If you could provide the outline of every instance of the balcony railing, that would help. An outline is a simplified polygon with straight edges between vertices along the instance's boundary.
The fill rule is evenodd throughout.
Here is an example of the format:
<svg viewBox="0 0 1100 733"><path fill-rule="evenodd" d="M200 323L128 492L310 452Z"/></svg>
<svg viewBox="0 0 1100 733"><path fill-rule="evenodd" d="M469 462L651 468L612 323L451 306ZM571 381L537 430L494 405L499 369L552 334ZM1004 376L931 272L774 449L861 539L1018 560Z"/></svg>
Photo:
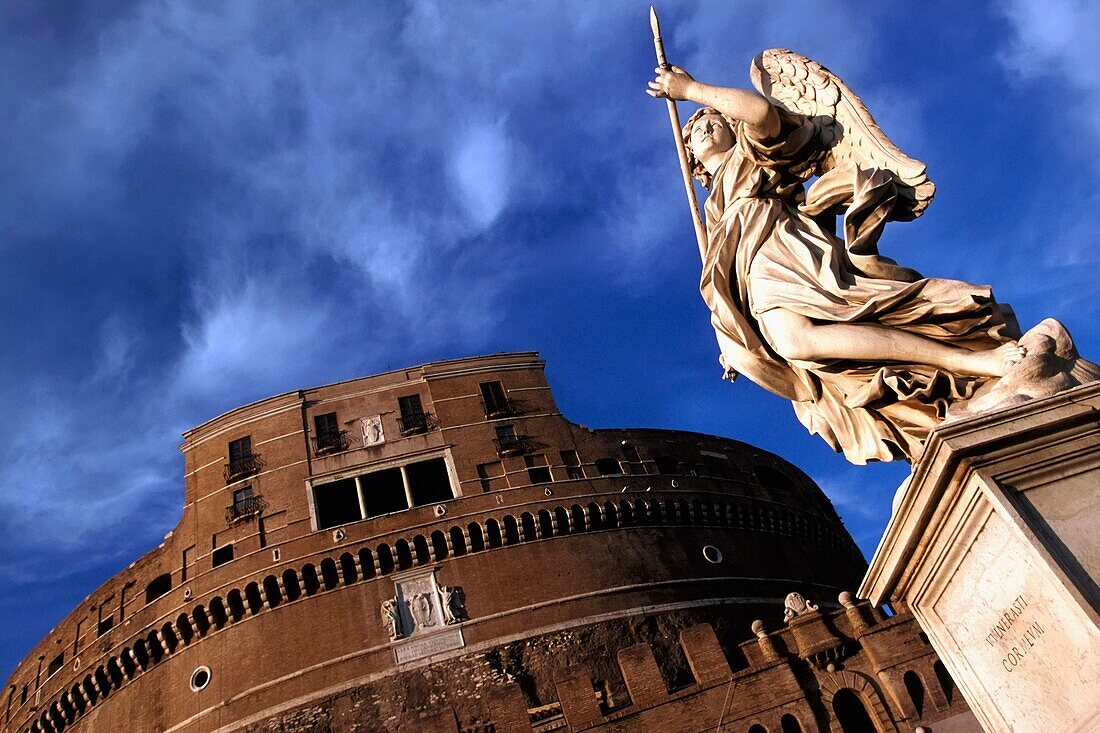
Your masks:
<svg viewBox="0 0 1100 733"><path fill-rule="evenodd" d="M258 453L251 453L225 464L224 473L224 477L227 483L235 481L239 479L260 472L264 466L264 462Z"/></svg>
<svg viewBox="0 0 1100 733"><path fill-rule="evenodd" d="M488 419L492 419L511 416L520 414L521 410L521 406L517 401L510 398L505 397L488 400L482 400L486 417Z"/></svg>
<svg viewBox="0 0 1100 733"><path fill-rule="evenodd" d="M398 418L399 427L402 435L409 435L423 433L436 429L438 423L434 415L428 412L405 415Z"/></svg>
<svg viewBox="0 0 1100 733"><path fill-rule="evenodd" d="M527 453L533 450L535 446L528 436L522 435L516 435L509 437L499 437L494 440L494 445L499 456L519 455Z"/></svg>
<svg viewBox="0 0 1100 733"><path fill-rule="evenodd" d="M339 431L337 432L323 433L319 434L313 438L314 449L315 455L323 455L345 451L349 449L351 442L347 431Z"/></svg>
<svg viewBox="0 0 1100 733"><path fill-rule="evenodd" d="M225 510L225 517L227 524L233 524L239 521L246 520L259 515L267 508L267 504L259 494L254 496L243 498L236 501Z"/></svg>

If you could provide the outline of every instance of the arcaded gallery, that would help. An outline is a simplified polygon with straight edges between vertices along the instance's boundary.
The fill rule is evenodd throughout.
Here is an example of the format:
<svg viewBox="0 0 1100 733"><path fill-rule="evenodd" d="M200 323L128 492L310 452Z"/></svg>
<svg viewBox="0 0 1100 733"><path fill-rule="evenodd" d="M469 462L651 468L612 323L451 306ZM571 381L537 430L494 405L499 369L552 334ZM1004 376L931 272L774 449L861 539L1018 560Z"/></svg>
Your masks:
<svg viewBox="0 0 1100 733"><path fill-rule="evenodd" d="M79 731L423 731L452 733L675 730L816 731L974 730L974 717L906 608L875 607L852 596L867 566L824 493L794 465L744 443L697 433L643 429L588 430L559 413L537 353L514 353L433 363L272 397L225 413L184 434L185 505L180 523L161 544L87 597L16 668L4 692L4 733Z"/></svg>

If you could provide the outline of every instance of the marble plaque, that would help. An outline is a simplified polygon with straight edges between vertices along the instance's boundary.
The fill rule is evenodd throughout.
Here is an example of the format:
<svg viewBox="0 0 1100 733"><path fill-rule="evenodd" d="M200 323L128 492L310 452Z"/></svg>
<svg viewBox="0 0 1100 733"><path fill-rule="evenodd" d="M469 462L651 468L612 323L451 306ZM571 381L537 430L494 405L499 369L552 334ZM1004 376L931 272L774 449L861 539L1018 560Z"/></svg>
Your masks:
<svg viewBox="0 0 1100 733"><path fill-rule="evenodd" d="M447 631L408 641L395 648L395 655L397 663L401 664L448 651L462 648L465 643L460 629L448 629Z"/></svg>
<svg viewBox="0 0 1100 733"><path fill-rule="evenodd" d="M383 444L385 439L381 415L375 415L373 416L361 418L360 422L363 436L363 446L368 447Z"/></svg>

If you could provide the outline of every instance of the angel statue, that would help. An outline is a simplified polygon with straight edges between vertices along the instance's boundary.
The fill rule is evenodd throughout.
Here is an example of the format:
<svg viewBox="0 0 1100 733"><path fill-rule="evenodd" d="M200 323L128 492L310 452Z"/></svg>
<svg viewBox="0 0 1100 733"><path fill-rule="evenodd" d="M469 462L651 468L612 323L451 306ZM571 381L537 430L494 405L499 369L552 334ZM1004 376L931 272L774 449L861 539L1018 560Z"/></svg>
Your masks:
<svg viewBox="0 0 1100 733"><path fill-rule="evenodd" d="M682 137L681 160L686 170L708 190L705 232L695 209L703 264L700 291L711 312L726 378L744 374L767 390L791 400L800 421L854 463L917 458L930 431L944 420L1050 394L1100 377L1100 369L1079 357L1062 325L1048 319L1022 338L1010 307L997 303L989 286L923 276L879 254L876 244L887 222L913 220L924 212L935 192L922 163L900 152L882 132L858 97L828 69L797 53L775 48L755 57L749 73L758 92L701 84L681 68L665 65L658 32L654 32L661 63L647 93L668 100L675 126L675 100L702 104L677 134ZM836 214L844 214L843 239L836 234Z"/></svg>

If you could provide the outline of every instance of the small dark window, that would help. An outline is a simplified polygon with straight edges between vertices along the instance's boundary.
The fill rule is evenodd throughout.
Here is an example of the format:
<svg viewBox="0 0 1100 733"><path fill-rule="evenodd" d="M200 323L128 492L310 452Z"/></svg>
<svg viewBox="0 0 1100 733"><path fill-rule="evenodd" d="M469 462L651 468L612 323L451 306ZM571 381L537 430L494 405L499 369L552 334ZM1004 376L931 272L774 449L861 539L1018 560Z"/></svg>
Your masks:
<svg viewBox="0 0 1100 733"><path fill-rule="evenodd" d="M638 450L635 446L628 444L623 446L623 452L627 461L634 462L640 462L641 460Z"/></svg>
<svg viewBox="0 0 1100 733"><path fill-rule="evenodd" d="M363 487L363 495L368 518L408 509L409 505L405 492L404 482L399 468L392 468L366 474L360 477Z"/></svg>
<svg viewBox="0 0 1100 733"><path fill-rule="evenodd" d="M47 667L47 677L51 676L61 669L64 663L64 653L62 652L50 661Z"/></svg>
<svg viewBox="0 0 1100 733"><path fill-rule="evenodd" d="M257 456L252 452L251 437L247 436L233 441L228 444L229 461L225 469L225 476L228 482L242 476L257 472L260 468L261 464Z"/></svg>
<svg viewBox="0 0 1100 733"><path fill-rule="evenodd" d="M313 490L318 529L322 529L358 521L364 518L361 511L355 478L348 478L337 481L313 486Z"/></svg>
<svg viewBox="0 0 1100 733"><path fill-rule="evenodd" d="M674 474L678 474L679 470L677 460L673 458L665 456L661 456L654 459L658 472L665 475Z"/></svg>
<svg viewBox="0 0 1100 733"><path fill-rule="evenodd" d="M729 478L730 471L730 467L728 459L714 456L704 456L704 475L719 478Z"/></svg>
<svg viewBox="0 0 1100 733"><path fill-rule="evenodd" d="M595 465L600 476L609 475L622 474L623 472L621 466L617 460L610 458L601 458L596 460Z"/></svg>
<svg viewBox="0 0 1100 733"><path fill-rule="evenodd" d="M414 395L403 396L398 398L399 409L403 418L409 418L423 415L423 409L420 394L412 394Z"/></svg>
<svg viewBox="0 0 1100 733"><path fill-rule="evenodd" d="M566 472L569 479L583 479L584 475L576 450L565 450L560 452L561 459L566 468Z"/></svg>
<svg viewBox="0 0 1100 733"><path fill-rule="evenodd" d="M28 685L24 684L21 691L20 698L20 703L21 705L26 703L28 695Z"/></svg>
<svg viewBox="0 0 1100 733"><path fill-rule="evenodd" d="M321 454L345 450L348 446L344 431L340 430L336 412L315 415L314 420L316 453Z"/></svg>
<svg viewBox="0 0 1100 733"><path fill-rule="evenodd" d="M211 556L212 562L212 567L217 567L233 560L234 556L233 546L231 543L218 548L214 549Z"/></svg>
<svg viewBox="0 0 1100 733"><path fill-rule="evenodd" d="M414 507L448 501L454 498L445 461L442 457L410 464L404 467Z"/></svg>
<svg viewBox="0 0 1100 733"><path fill-rule="evenodd" d="M510 425L505 425L494 428L496 435L502 446L510 442L514 442L517 437L514 426Z"/></svg>
<svg viewBox="0 0 1100 733"><path fill-rule="evenodd" d="M484 403L486 416L491 417L512 414L510 402L506 396L502 383L498 381L485 382L480 384L480 389Z"/></svg>
<svg viewBox="0 0 1100 733"><path fill-rule="evenodd" d="M100 620L97 627L97 636L101 637L110 631L113 627L113 614Z"/></svg>
<svg viewBox="0 0 1100 733"><path fill-rule="evenodd" d="M172 589L171 573L165 573L153 579L147 586L145 592L145 602L147 604L165 595Z"/></svg>
<svg viewBox="0 0 1100 733"><path fill-rule="evenodd" d="M529 478L532 484L548 483L552 481L551 473L545 455L541 454L525 456L525 462L527 467Z"/></svg>
<svg viewBox="0 0 1100 733"><path fill-rule="evenodd" d="M481 485L482 490L486 492L506 488L507 486L502 463L498 461L478 465L477 470Z"/></svg>
<svg viewBox="0 0 1100 733"><path fill-rule="evenodd" d="M239 489L233 491L233 503L235 508L239 510L244 508L249 501L254 498L253 488L250 486Z"/></svg>

